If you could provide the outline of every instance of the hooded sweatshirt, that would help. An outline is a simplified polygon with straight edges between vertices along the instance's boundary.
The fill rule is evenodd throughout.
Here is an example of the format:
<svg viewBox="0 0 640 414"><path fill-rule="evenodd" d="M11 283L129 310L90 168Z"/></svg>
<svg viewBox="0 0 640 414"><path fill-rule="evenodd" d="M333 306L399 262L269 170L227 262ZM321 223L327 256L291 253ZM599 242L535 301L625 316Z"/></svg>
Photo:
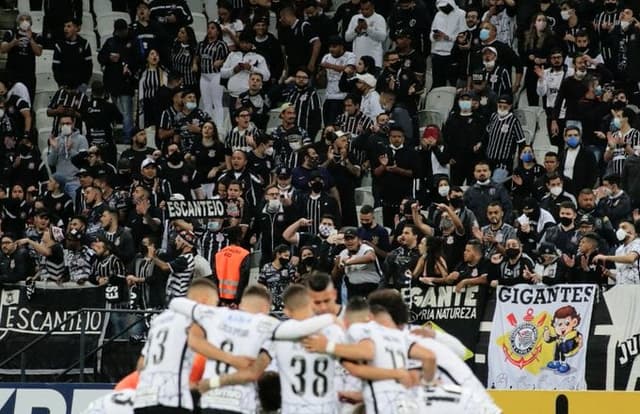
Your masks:
<svg viewBox="0 0 640 414"><path fill-rule="evenodd" d="M432 24L430 37L431 41L431 53L444 56L449 56L453 47L458 34L467 30L465 16L465 12L458 7L454 0L437 0L436 5L438 11L435 16ZM434 30L438 30L447 35L448 39L435 40L434 35ZM438 9L449 4L453 9L450 13L446 14Z"/></svg>

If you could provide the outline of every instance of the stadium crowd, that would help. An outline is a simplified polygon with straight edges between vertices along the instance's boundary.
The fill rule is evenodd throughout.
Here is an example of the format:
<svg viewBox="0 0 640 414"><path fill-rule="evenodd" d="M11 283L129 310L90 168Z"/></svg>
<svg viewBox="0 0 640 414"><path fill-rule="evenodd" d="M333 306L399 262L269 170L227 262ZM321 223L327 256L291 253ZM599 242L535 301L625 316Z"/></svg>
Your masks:
<svg viewBox="0 0 640 414"><path fill-rule="evenodd" d="M20 9L14 28L3 35L0 52L7 54L6 72L0 81L0 130L2 150L0 183L1 229L0 285L25 281L30 296L47 283L105 285L105 299L112 308L165 309L172 299L185 297L194 279L211 278L223 305L236 309L251 286L251 266L259 266L257 281L270 291L271 311L287 310L287 287L329 274L339 304L370 295L390 301L396 300L385 288L396 289L409 304L412 285L454 285L458 292L471 285L589 283L601 285L640 283L640 242L636 228L640 194L640 134L637 130L640 96L640 6L632 0L345 0L222 0L204 8L212 12L205 27L196 27L195 13L184 0L106 1L122 13L107 30L99 27L100 47L94 51L82 1L43 1L42 33L34 32L32 15ZM218 199L225 205L224 217L168 218L167 202ZM51 70L57 89L45 108L35 108L39 90L36 62L52 50ZM442 114L430 107L431 97L451 94L451 105ZM534 113L533 130L520 114ZM389 311L399 328L407 322Z"/></svg>

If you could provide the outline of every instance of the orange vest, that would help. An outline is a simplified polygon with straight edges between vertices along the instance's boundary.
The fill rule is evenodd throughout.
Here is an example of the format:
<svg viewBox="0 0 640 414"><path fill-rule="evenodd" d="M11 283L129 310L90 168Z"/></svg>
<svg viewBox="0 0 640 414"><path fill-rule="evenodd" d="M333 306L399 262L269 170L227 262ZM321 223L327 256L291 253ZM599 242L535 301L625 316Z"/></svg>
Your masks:
<svg viewBox="0 0 640 414"><path fill-rule="evenodd" d="M241 265L246 256L251 252L239 246L230 245L219 251L215 256L215 263L216 275L219 282L219 298L229 300L235 300L238 292L238 287L240 280L240 271Z"/></svg>

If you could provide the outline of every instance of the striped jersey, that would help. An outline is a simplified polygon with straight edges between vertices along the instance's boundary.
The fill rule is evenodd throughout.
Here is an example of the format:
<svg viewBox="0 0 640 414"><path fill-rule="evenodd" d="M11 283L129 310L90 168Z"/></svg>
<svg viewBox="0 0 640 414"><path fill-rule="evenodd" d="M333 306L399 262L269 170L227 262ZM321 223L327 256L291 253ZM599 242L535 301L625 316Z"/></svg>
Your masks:
<svg viewBox="0 0 640 414"><path fill-rule="evenodd" d="M523 144L525 140L524 132L518 119L512 112L503 118L494 113L491 117L486 129L487 136L486 145L486 155L488 159L499 161L513 161L518 144Z"/></svg>
<svg viewBox="0 0 640 414"><path fill-rule="evenodd" d="M170 56L171 67L173 71L181 74L183 78L183 85L188 86L192 86L197 85L197 72L192 71L193 63L196 56L196 50L192 50L190 46L187 44L180 43L176 41L171 49Z"/></svg>
<svg viewBox="0 0 640 414"><path fill-rule="evenodd" d="M612 174L621 175L624 164L627 158L626 147L628 144L632 149L635 147L640 146L640 132L634 128L630 128L624 136L622 131L616 131L613 135L615 139L623 138L624 144L617 144L612 153L612 158L608 164L608 173Z"/></svg>
<svg viewBox="0 0 640 414"><path fill-rule="evenodd" d="M225 155L231 155L234 151L239 150L246 152L250 152L252 148L248 144L246 138L247 136L251 136L255 137L259 134L259 130L251 123L247 129L242 130L237 126L227 133L224 143L225 147Z"/></svg>
<svg viewBox="0 0 640 414"><path fill-rule="evenodd" d="M359 135L370 129L373 125L373 121L359 110L356 114L350 115L346 112L339 115L334 123L337 128L343 132L347 132L355 136Z"/></svg>
<svg viewBox="0 0 640 414"><path fill-rule="evenodd" d="M611 37L609 29L603 29L601 25L605 24L615 26L619 24L619 13L616 11L612 12L602 11L596 15L593 21L593 25L599 41L599 49L605 62L608 62L615 58L617 52L615 43L611 41Z"/></svg>
<svg viewBox="0 0 640 414"><path fill-rule="evenodd" d="M214 68L213 63L219 60L223 60L224 61L229 53L229 49L225 42L218 40L211 42L207 40L201 41L198 45L197 54L200 60L200 71L204 74L219 73L221 68Z"/></svg>
<svg viewBox="0 0 640 414"><path fill-rule="evenodd" d="M166 291L168 300L175 297L185 297L192 279L195 266L194 255L191 251L180 255L170 262L168 263L170 268L170 274L167 281L167 289Z"/></svg>
<svg viewBox="0 0 640 414"><path fill-rule="evenodd" d="M322 107L319 97L315 88L307 87L302 89L295 87L286 92L285 92L283 97L285 101L294 105L296 113L296 125L305 130L310 132L313 137L320 126L320 119Z"/></svg>
<svg viewBox="0 0 640 414"><path fill-rule="evenodd" d="M55 109L61 105L65 108L70 108L82 114L84 114L89 106L89 98L83 93L69 93L65 88L60 88L53 96L48 107L50 109ZM56 115L53 120L52 133L55 137L60 133L59 126L60 117ZM80 129L82 126L82 120L76 117L75 128ZM42 125L37 127L43 127Z"/></svg>
<svg viewBox="0 0 640 414"><path fill-rule="evenodd" d="M121 260L114 254L110 254L94 262L92 275L94 278L105 277L109 278L105 290L105 298L108 303L120 303L128 301L128 289L126 279L126 275L124 266Z"/></svg>
<svg viewBox="0 0 640 414"><path fill-rule="evenodd" d="M65 264L68 268L71 282L85 279L89 279L92 273L93 265L95 258L95 252L87 246L83 246L78 250L65 249Z"/></svg>

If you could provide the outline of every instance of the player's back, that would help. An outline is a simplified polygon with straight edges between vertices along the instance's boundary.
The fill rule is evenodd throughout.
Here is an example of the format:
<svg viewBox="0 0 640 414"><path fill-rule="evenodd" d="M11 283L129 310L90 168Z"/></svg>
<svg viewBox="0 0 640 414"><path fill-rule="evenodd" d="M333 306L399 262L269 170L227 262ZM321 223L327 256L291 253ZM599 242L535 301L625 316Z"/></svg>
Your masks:
<svg viewBox="0 0 640 414"><path fill-rule="evenodd" d="M166 310L152 320L147 341L141 353L144 358L144 367L141 371L134 401L135 408L151 407L160 405L170 407L180 407L193 410L193 403L189 388L189 383L188 379L193 360L193 353L187 345L187 332L191 321L186 317L171 310Z"/></svg>
<svg viewBox="0 0 640 414"><path fill-rule="evenodd" d="M202 326L206 332L208 340L215 346L226 352L239 356L256 358L260 352L266 340L270 339L279 321L266 315L250 313L238 310L232 310L225 308L217 308L211 317L199 319ZM222 387L206 392L201 398L200 407L243 413L254 413L256 409L256 392L255 383ZM219 361L208 360L205 366L204 379L236 372L235 368Z"/></svg>
<svg viewBox="0 0 640 414"><path fill-rule="evenodd" d="M337 393L334 384L336 373L336 361L331 355L307 352L298 341L274 341L270 347L277 364L281 385L282 405L281 414L335 414L338 408ZM337 343L344 342L344 333L341 328L336 325L331 325L321 331L329 340Z"/></svg>
<svg viewBox="0 0 640 414"><path fill-rule="evenodd" d="M412 343L408 334L400 330L385 327L375 322L352 324L348 331L349 342L356 343L369 338L373 343L375 348L375 354L374 359L368 363L376 368L395 369L407 369L409 358L408 353ZM418 411L417 403L405 387L395 380L380 380L378 381L368 381L364 387L363 395L366 408L366 412L391 414L402 413L414 413Z"/></svg>

